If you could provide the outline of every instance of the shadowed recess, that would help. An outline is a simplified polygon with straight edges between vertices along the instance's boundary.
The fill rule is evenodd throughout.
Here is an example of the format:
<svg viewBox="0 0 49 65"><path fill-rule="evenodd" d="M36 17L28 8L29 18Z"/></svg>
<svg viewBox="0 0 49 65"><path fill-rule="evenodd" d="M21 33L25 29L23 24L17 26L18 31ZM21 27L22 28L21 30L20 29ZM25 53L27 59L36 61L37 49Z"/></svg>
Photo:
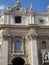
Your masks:
<svg viewBox="0 0 49 65"><path fill-rule="evenodd" d="M12 64L15 65L24 65L25 62L23 58L19 57L15 57L14 59L13 57Z"/></svg>

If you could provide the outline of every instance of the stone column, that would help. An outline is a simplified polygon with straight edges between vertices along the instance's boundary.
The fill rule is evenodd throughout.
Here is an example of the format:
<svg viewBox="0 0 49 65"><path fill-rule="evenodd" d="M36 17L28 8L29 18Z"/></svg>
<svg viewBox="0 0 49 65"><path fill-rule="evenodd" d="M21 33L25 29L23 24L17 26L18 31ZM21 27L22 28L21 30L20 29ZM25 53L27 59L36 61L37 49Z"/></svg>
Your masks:
<svg viewBox="0 0 49 65"><path fill-rule="evenodd" d="M8 40L4 38L2 40L2 65L8 65Z"/></svg>
<svg viewBox="0 0 49 65"><path fill-rule="evenodd" d="M30 42L31 46L31 65L39 65L38 62L38 55L37 46L37 42L35 37L31 37L31 44Z"/></svg>

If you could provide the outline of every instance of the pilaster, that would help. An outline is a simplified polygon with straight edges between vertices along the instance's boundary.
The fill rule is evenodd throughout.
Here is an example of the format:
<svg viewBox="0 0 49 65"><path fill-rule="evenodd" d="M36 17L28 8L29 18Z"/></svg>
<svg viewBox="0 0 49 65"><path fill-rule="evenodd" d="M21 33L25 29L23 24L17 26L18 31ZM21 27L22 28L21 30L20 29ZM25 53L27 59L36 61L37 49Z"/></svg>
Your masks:
<svg viewBox="0 0 49 65"><path fill-rule="evenodd" d="M32 35L34 36L30 36L30 40L32 40L30 42L31 48L30 52L31 50L31 65L39 65L38 60L38 54L37 47L37 43L36 36Z"/></svg>
<svg viewBox="0 0 49 65"><path fill-rule="evenodd" d="M8 42L7 38L2 36L2 65L8 65Z"/></svg>

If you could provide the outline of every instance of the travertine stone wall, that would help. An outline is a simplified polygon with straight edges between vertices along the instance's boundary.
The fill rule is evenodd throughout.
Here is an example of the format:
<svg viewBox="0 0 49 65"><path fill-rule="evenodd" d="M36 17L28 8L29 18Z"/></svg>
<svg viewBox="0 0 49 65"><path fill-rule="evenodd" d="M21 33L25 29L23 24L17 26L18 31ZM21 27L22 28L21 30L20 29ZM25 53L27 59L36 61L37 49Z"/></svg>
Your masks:
<svg viewBox="0 0 49 65"><path fill-rule="evenodd" d="M36 29L36 33L38 34L39 37L39 35L44 36L49 36L49 29L47 28L40 28Z"/></svg>
<svg viewBox="0 0 49 65"><path fill-rule="evenodd" d="M1 44L0 46L0 65L1 65Z"/></svg>
<svg viewBox="0 0 49 65"><path fill-rule="evenodd" d="M5 41L1 41L3 42L2 45L2 65L8 65L8 41L7 40L3 40Z"/></svg>

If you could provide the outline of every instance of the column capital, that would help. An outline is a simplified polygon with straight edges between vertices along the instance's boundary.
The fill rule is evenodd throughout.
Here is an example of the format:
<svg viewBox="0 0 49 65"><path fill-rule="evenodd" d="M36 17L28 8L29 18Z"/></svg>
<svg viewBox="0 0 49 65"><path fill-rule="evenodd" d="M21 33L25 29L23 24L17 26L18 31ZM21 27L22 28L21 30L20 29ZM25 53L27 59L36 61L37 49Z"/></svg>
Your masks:
<svg viewBox="0 0 49 65"><path fill-rule="evenodd" d="M26 35L23 37L27 40L28 39L28 35Z"/></svg>
<svg viewBox="0 0 49 65"><path fill-rule="evenodd" d="M28 35L28 37L30 40L33 39L37 39L37 35L35 34L33 35Z"/></svg>

